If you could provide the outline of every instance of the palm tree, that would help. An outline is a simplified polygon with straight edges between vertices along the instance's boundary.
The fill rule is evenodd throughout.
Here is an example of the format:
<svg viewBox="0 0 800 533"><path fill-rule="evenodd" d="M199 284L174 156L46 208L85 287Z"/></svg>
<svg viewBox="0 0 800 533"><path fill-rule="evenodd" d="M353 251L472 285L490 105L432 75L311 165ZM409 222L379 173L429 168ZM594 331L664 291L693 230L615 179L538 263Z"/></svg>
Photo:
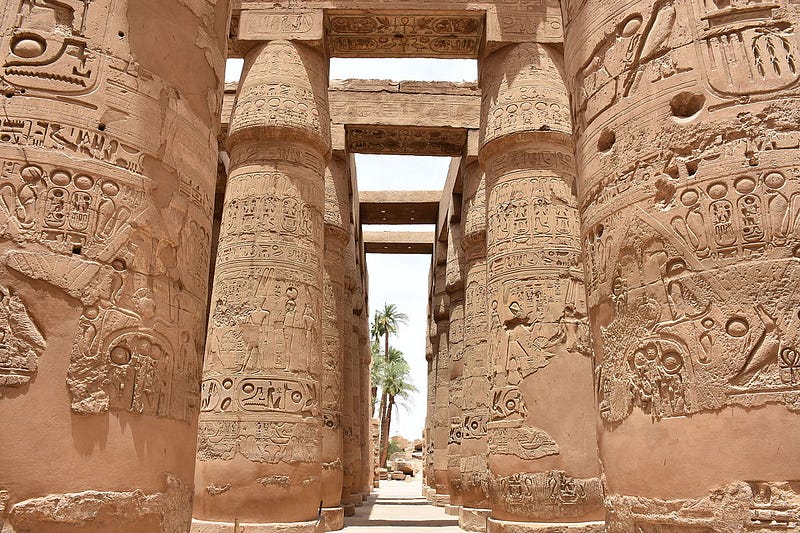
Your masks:
<svg viewBox="0 0 800 533"><path fill-rule="evenodd" d="M410 394L418 391L411 381L410 368L402 353L396 350L391 350L395 354L390 354L390 361L385 363L383 370L382 388L388 398L386 410L383 414L383 419L386 423L382 430L381 441L383 445L380 450L380 464L385 465L387 461L389 434L391 418L395 405L404 405L406 401L410 399Z"/></svg>
<svg viewBox="0 0 800 533"><path fill-rule="evenodd" d="M371 329L371 334L374 340L379 341L382 337L384 341L384 362L389 362L390 355L389 340L390 335L397 333L401 324L404 325L408 323L408 316L398 310L395 304L391 304L385 303L383 310L376 310ZM381 422L381 439L380 444L381 450L386 450L388 445L388 431L389 423L385 418L384 414L386 413L388 397L385 388L381 387L382 391L379 411L379 415ZM382 435L386 435L385 439Z"/></svg>

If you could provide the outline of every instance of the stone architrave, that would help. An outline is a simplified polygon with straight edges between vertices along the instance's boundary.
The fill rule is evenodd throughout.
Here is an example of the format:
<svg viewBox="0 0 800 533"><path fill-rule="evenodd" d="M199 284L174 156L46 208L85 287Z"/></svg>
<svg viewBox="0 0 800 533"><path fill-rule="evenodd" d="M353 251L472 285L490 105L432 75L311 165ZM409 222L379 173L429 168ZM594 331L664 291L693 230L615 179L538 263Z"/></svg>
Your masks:
<svg viewBox="0 0 800 533"><path fill-rule="evenodd" d="M488 522L488 532L527 531L542 527L533 523L570 522L565 531L601 531L603 514L602 494L593 413L593 382L579 233L579 219L574 187L575 174L569 102L560 72L561 60L555 48L531 43L506 47L483 59L481 74L483 97L480 161L486 175L487 253L487 296L490 323L488 336L492 403L487 431L491 516Z"/></svg>
<svg viewBox="0 0 800 533"><path fill-rule="evenodd" d="M447 448L447 460L448 484L450 488L450 502L446 510L447 514L458 515L458 507L462 506L461 493L461 445L463 437L462 427L463 409L463 380L464 304L463 251L461 245L461 222L450 221L448 237L446 273L446 289L449 301L448 350L450 354L448 372L449 376L448 391L448 426L449 432Z"/></svg>
<svg viewBox="0 0 800 533"><path fill-rule="evenodd" d="M0 529L4 531L74 531L92 532L187 531L190 521L200 377L218 147L216 141L221 98L227 2L195 2L191 7L178 2L109 0L5 1L0 11L0 90L3 102L0 132L0 436ZM172 54L163 54L167 42Z"/></svg>
<svg viewBox="0 0 800 533"><path fill-rule="evenodd" d="M323 316L322 331L324 342L321 382L322 443L322 514L325 519L326 532L344 528L344 513L341 503L343 480L343 438L342 427L344 348L346 344L344 337L351 313L350 300L345 288L345 255L350 238L350 222L351 210L349 188L349 172L346 162L338 157L333 157L326 168L324 227L324 259Z"/></svg>
<svg viewBox="0 0 800 533"><path fill-rule="evenodd" d="M447 469L448 465L447 451L448 447L450 425L449 410L450 356L448 336L449 322L449 300L446 290L446 260L434 265L433 317L435 324L435 396L431 421L432 444L433 478L435 493L433 500L435 505L444 506L450 504L450 489Z"/></svg>
<svg viewBox="0 0 800 533"><path fill-rule="evenodd" d="M800 141L796 118L800 113L800 70L797 65L800 4L786 0L735 2L703 0L659 1L564 1L567 64L576 121L576 144L588 304L593 338L600 420L600 452L607 481L608 531L680 531L732 533L797 529L800 504L800 465L789 458L800 457L800 358L798 349L800 293L800 166Z"/></svg>
<svg viewBox="0 0 800 533"><path fill-rule="evenodd" d="M324 176L330 145L327 99L327 68L323 57L315 49L287 41L274 41L256 46L247 56L229 131L230 169L223 211L210 314L202 390L193 532L229 532L237 522L250 531L316 531L321 525L318 515L321 497L321 377L323 357L323 212L325 203Z"/></svg>
<svg viewBox="0 0 800 533"><path fill-rule="evenodd" d="M479 162L475 161L464 168L461 244L464 256L464 306L462 382L463 396L463 412L461 420L461 455L460 462L462 507L459 514L459 526L468 531L485 531L490 508L488 497L487 430L490 400L488 356L488 307L486 299L486 237L485 180Z"/></svg>

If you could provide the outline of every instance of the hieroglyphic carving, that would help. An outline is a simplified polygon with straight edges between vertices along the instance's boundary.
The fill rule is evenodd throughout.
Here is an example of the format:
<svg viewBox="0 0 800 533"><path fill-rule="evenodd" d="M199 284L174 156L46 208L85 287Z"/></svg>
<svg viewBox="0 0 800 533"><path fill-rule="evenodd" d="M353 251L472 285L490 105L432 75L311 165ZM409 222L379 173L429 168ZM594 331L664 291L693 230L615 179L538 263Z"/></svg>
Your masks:
<svg viewBox="0 0 800 533"><path fill-rule="evenodd" d="M7 252L2 260L7 267L30 278L46 281L80 299L86 305L80 321L81 330L74 343L68 378L74 410L85 413L95 413L112 408L190 421L198 407L196 387L199 371L195 356L199 334L192 314L201 312L204 304L197 296L206 283L205 275L195 267L149 284L158 291L148 288L144 273L133 270L142 256L161 253L163 262L172 257L189 265L196 265L209 258L208 231L194 216L188 216L173 232L174 236L183 235L185 244L178 247L169 243L165 234L150 242L129 243L134 226L157 221L158 215L147 208L145 192L122 180L97 177L88 172L76 172L57 165L31 164L5 158L0 183L0 226L5 237L31 247ZM179 348L166 334L167 330L182 342ZM180 283L193 292L181 291Z"/></svg>
<svg viewBox="0 0 800 533"><path fill-rule="evenodd" d="M41 332L34 322L21 298L9 287L0 286L0 394L4 387L17 387L27 384L35 376L38 369L38 360L46 346L46 341Z"/></svg>
<svg viewBox="0 0 800 533"><path fill-rule="evenodd" d="M422 57L461 58L477 57L484 30L483 14L464 12L438 12L434 14L412 15L400 15L390 12L364 12L354 13L333 11L326 17L327 39L330 52L333 57Z"/></svg>
<svg viewBox="0 0 800 533"><path fill-rule="evenodd" d="M229 461L240 455L253 462L271 464L319 461L319 428L314 424L299 423L280 421L247 421L231 419L200 421L197 458L204 461L217 460Z"/></svg>
<svg viewBox="0 0 800 533"><path fill-rule="evenodd" d="M147 494L140 490L125 492L93 491L53 495L16 502L0 517L0 527L9 528L13 531L40 531L53 528L84 528L110 529L119 525L121 520L150 524L162 531L180 531L185 529L191 519L191 489L181 482L179 478L171 474L166 474L166 491Z"/></svg>
<svg viewBox="0 0 800 533"><path fill-rule="evenodd" d="M526 516L547 518L558 517L565 518L585 515L602 508L602 488L599 478L579 479L568 476L563 471L550 471L538 473L518 473L508 476L490 476L491 490L498 495L494 501L500 510Z"/></svg>
<svg viewBox="0 0 800 533"><path fill-rule="evenodd" d="M445 128L404 127L392 126L348 126L346 130L348 150L356 153L381 154L447 156L456 156L461 154L467 138L465 130Z"/></svg>
<svg viewBox="0 0 800 533"><path fill-rule="evenodd" d="M3 62L0 68L0 78L5 86L19 90L24 89L64 94L84 94L95 88L101 73L105 56L90 48L90 43L102 43L108 27L102 24L88 24L92 0L22 0L18 5L12 28L5 29L9 38L0 40L0 56ZM102 8L94 7L99 12Z"/></svg>
<svg viewBox="0 0 800 533"><path fill-rule="evenodd" d="M512 455L522 459L531 460L552 455L556 455L560 453L558 445L552 437L540 428L521 426L523 427L504 427L494 428L488 437L488 452L493 455Z"/></svg>
<svg viewBox="0 0 800 533"><path fill-rule="evenodd" d="M733 483L716 488L707 497L687 500L666 500L613 495L608 498L608 530L613 533L621 532L627 523L634 523L636 531L644 533L680 532L685 533L790 531L800 526L800 481L772 482L751 481Z"/></svg>

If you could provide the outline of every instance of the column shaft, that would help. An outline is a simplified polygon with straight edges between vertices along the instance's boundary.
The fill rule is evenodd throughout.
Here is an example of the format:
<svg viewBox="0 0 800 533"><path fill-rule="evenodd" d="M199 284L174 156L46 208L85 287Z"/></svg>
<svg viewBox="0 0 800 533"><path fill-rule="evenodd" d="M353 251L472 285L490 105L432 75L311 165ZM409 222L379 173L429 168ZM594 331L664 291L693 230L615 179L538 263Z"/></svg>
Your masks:
<svg viewBox="0 0 800 533"><path fill-rule="evenodd" d="M318 52L301 44L275 41L255 47L247 56L228 135L231 163L221 227L204 368L203 399L199 436L194 529L199 532L229 530L234 522L254 524L247 529L268 531L278 527L307 532L315 529L321 497L321 415L320 394L322 363L324 170L329 148L326 63ZM275 527L268 523L288 523Z"/></svg>
<svg viewBox="0 0 800 533"><path fill-rule="evenodd" d="M446 277L446 286L449 302L448 349L450 356L448 394L448 408L449 430L447 457L448 484L450 488L450 506L446 509L449 514L457 514L458 508L462 504L461 495L461 447L463 436L463 376L464 308L463 258L460 222L451 222L448 234Z"/></svg>
<svg viewBox="0 0 800 533"><path fill-rule="evenodd" d="M488 499L487 426L489 416L490 392L487 337L489 333L488 306L486 299L486 232L485 179L479 165L476 161L466 167L464 173L462 219L462 245L464 256L464 283L463 388L463 415L461 421L461 458L460 462L462 501L462 509L459 515L459 527L469 531L485 531L490 507Z"/></svg>
<svg viewBox="0 0 800 533"><path fill-rule="evenodd" d="M489 348L492 403L488 434L488 455L492 511L489 532L527 528L514 522L572 522L570 529L602 530L602 493L593 419L593 391L579 235L579 217L573 187L575 173L568 97L559 71L560 59L555 51L537 43L508 46L483 60L481 73L483 91L481 164L486 173L487 249L487 285L490 320Z"/></svg>
<svg viewBox="0 0 800 533"><path fill-rule="evenodd" d="M0 528L4 531L83 531L87 532L186 531L190 520L200 377L216 172L218 117L220 110L228 2L200 2L190 7L177 2L106 0L4 3L0 20L0 91L4 94L0 126L0 440ZM173 53L167 59L162 48L167 41Z"/></svg>
<svg viewBox="0 0 800 533"><path fill-rule="evenodd" d="M798 527L800 465L782 458L800 457L800 358L797 351L800 241L797 125L793 118L800 113L797 28L800 7L793 2L632 1L565 1L567 66L576 118L580 203L583 217L582 238L587 258L587 287L594 346L600 419L600 450L606 476L609 532L679 530L738 532Z"/></svg>

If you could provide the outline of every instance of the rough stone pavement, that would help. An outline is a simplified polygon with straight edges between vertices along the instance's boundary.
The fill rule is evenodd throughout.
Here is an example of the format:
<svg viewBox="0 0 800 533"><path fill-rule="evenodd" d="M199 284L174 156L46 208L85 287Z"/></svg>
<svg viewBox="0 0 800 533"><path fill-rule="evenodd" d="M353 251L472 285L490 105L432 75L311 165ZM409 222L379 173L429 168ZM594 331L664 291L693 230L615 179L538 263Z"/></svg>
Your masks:
<svg viewBox="0 0 800 533"><path fill-rule="evenodd" d="M445 515L444 509L430 505L422 496L421 476L404 481L385 480L380 482L380 486L361 507L357 507L355 516L346 518L344 531L350 533L397 533L402 532L419 533L432 532L451 533L462 532L458 525L457 517Z"/></svg>

